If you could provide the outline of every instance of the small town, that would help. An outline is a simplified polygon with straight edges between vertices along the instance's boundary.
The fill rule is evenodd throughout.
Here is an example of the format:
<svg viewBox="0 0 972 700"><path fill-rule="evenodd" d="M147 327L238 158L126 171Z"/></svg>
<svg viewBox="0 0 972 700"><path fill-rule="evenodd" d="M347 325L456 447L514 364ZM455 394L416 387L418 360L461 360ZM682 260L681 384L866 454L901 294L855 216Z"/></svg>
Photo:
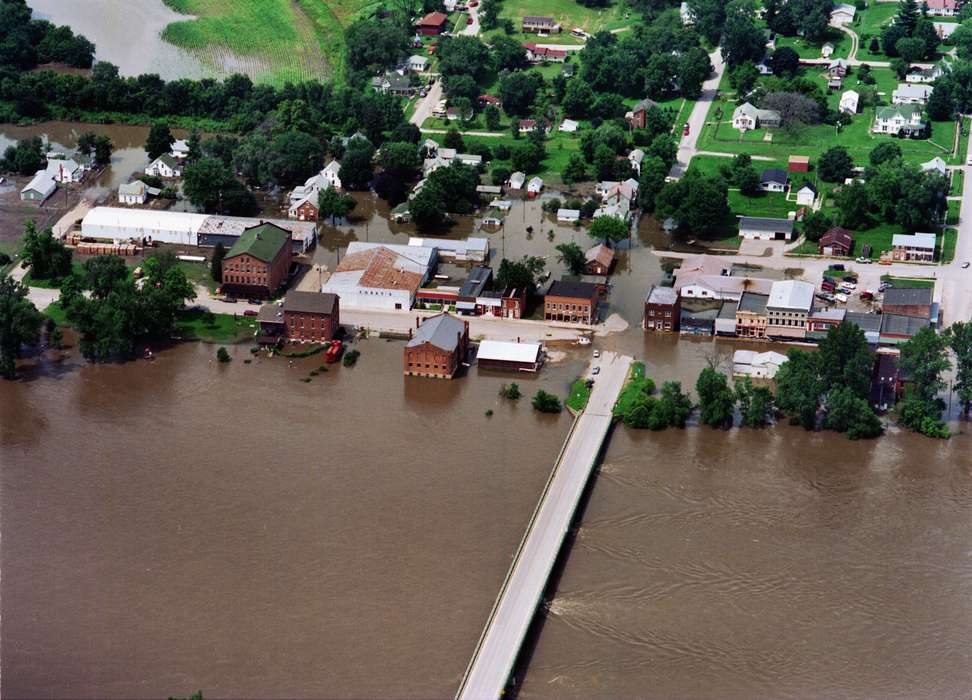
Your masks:
<svg viewBox="0 0 972 700"><path fill-rule="evenodd" d="M6 575L0 694L27 697L502 697L940 697L965 695L972 678L947 650L969 649L969 563L960 556L972 513L972 267L972 5L958 0L686 0L334 0L136 0L127 18L108 0L93 0L89 13L54 0L0 0L0 464ZM865 663L883 638L879 667L857 675L840 666L805 615L812 614L847 659ZM206 594L156 588L173 569L214 585ZM125 671L111 652L140 637L146 642ZM41 614L73 607L88 591L92 613ZM276 665L260 653L273 647L291 659ZM798 627L779 640L761 625ZM881 610L903 610L895 632ZM799 661L813 671L795 678L786 668ZM440 447L440 456L418 455L420 443ZM181 629L201 642L172 642Z"/></svg>

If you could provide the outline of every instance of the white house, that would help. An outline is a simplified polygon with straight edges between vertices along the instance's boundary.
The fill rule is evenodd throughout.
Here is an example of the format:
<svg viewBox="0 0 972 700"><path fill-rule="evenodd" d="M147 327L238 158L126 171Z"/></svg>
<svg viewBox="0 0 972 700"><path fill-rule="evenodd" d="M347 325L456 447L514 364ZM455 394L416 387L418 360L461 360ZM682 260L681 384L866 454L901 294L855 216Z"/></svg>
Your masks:
<svg viewBox="0 0 972 700"><path fill-rule="evenodd" d="M760 189L765 192L783 192L787 189L788 181L788 172L784 169L776 168L772 168L763 171L760 178Z"/></svg>
<svg viewBox="0 0 972 700"><path fill-rule="evenodd" d="M557 212L557 221L561 223L577 224L580 220L580 210L560 208Z"/></svg>
<svg viewBox="0 0 972 700"><path fill-rule="evenodd" d="M322 170L320 174L324 181L325 187L329 185L335 189L341 189L342 185L339 173L341 165L339 161L331 160Z"/></svg>
<svg viewBox="0 0 972 700"><path fill-rule="evenodd" d="M544 186L543 180L538 176L534 176L527 184L527 192L529 197L534 197L541 192Z"/></svg>
<svg viewBox="0 0 972 700"><path fill-rule="evenodd" d="M771 379L775 377L779 369L787 360L787 356L774 351L760 352L742 349L734 351L733 360L733 375L746 377Z"/></svg>
<svg viewBox="0 0 972 700"><path fill-rule="evenodd" d="M629 161L633 170L640 176L641 170L641 164L645 156L644 150L638 148L631 151L628 156Z"/></svg>
<svg viewBox="0 0 972 700"><path fill-rule="evenodd" d="M791 240L793 236L794 221L787 219L739 216L739 235L744 238L754 240Z"/></svg>
<svg viewBox="0 0 972 700"><path fill-rule="evenodd" d="M905 83L899 83L897 88L892 92L892 104L896 105L907 104L918 104L922 105L926 103L934 88L930 85L925 84Z"/></svg>
<svg viewBox="0 0 972 700"><path fill-rule="evenodd" d="M854 5L846 4L837 4L832 8L830 23L836 25L848 24L852 22L856 13L856 9Z"/></svg>
<svg viewBox="0 0 972 700"><path fill-rule="evenodd" d="M157 158L145 169L145 173L153 176L165 178L179 178L182 174L182 166L180 162L169 153L165 153Z"/></svg>
<svg viewBox="0 0 972 700"><path fill-rule="evenodd" d="M571 119L565 119L559 124L558 130L562 132L567 132L571 133L576 132L579 126L579 122Z"/></svg>
<svg viewBox="0 0 972 700"><path fill-rule="evenodd" d="M187 140L179 140L175 140L172 145L170 153L174 158L185 159L189 155L189 148Z"/></svg>
<svg viewBox="0 0 972 700"><path fill-rule="evenodd" d="M32 201L43 202L56 190L57 184L46 169L42 169L37 171L31 181L21 190L20 197L22 201Z"/></svg>
<svg viewBox="0 0 972 700"><path fill-rule="evenodd" d="M510 189L519 190L523 189L526 181L526 175L522 172L518 171L511 174L508 183Z"/></svg>
<svg viewBox="0 0 972 700"><path fill-rule="evenodd" d="M406 64L408 69L414 72L425 72L428 66L428 59L426 56L418 55L410 55L407 60Z"/></svg>
<svg viewBox="0 0 972 700"><path fill-rule="evenodd" d="M50 157L47 163L46 169L49 175L57 182L62 184L66 184L83 180L86 170L84 166L71 158L62 158Z"/></svg>
<svg viewBox="0 0 972 700"><path fill-rule="evenodd" d="M936 248L936 233L915 233L913 234L893 234L892 239L892 259L899 261L933 261Z"/></svg>
<svg viewBox="0 0 972 700"><path fill-rule="evenodd" d="M942 17L955 17L959 12L961 3L957 0L926 0L924 6L928 15Z"/></svg>
<svg viewBox="0 0 972 700"><path fill-rule="evenodd" d="M827 42L822 46L821 51L821 56L824 58L828 58L832 55L834 51L834 47L831 43Z"/></svg>
<svg viewBox="0 0 972 700"><path fill-rule="evenodd" d="M857 114L860 97L859 93L853 90L847 90L842 94L839 105L839 111L850 114Z"/></svg>
<svg viewBox="0 0 972 700"><path fill-rule="evenodd" d="M884 133L896 135L903 129L910 130L922 130L925 125L922 119L922 111L921 106L910 104L881 107L877 109L875 123L871 130L877 133Z"/></svg>
<svg viewBox="0 0 972 700"><path fill-rule="evenodd" d="M941 158L937 156L926 162L921 164L922 171L927 172L933 172L945 177L948 172L945 161Z"/></svg>
<svg viewBox="0 0 972 700"><path fill-rule="evenodd" d="M146 203L148 197L147 186L141 181L136 180L129 183L124 183L119 186L118 197L120 203L130 205L141 205Z"/></svg>
<svg viewBox="0 0 972 700"><path fill-rule="evenodd" d="M761 127L779 127L782 123L779 111L759 109L747 102L735 109L732 118L732 127L738 130L752 130Z"/></svg>
<svg viewBox="0 0 972 700"><path fill-rule="evenodd" d="M924 68L913 67L906 75L905 80L909 83L932 83L940 77L951 71L951 67L946 61L941 61L930 67ZM957 26L955 23L951 26Z"/></svg>
<svg viewBox="0 0 972 700"><path fill-rule="evenodd" d="M691 26L694 22L694 15L688 3L684 1L680 3L679 12L681 21L684 26Z"/></svg>
<svg viewBox="0 0 972 700"><path fill-rule="evenodd" d="M801 188L797 192L796 201L798 206L812 206L816 200L817 192L815 188L809 183L805 182Z"/></svg>

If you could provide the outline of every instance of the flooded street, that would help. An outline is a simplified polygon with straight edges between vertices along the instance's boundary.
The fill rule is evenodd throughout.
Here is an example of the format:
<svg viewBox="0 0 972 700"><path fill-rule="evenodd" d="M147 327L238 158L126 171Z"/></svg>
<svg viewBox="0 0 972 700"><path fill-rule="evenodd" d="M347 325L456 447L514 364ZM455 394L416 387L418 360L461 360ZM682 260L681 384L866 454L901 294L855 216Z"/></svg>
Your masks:
<svg viewBox="0 0 972 700"><path fill-rule="evenodd" d="M29 0L35 18L48 20L56 24L70 26L74 32L84 35L96 45L96 60L107 61L117 66L121 74L134 76L149 73L157 74L165 80L208 77L211 72L197 59L187 52L163 41L160 32L170 23L185 20L187 16L176 13L165 6L161 0L88 0L73 2L63 0Z"/></svg>

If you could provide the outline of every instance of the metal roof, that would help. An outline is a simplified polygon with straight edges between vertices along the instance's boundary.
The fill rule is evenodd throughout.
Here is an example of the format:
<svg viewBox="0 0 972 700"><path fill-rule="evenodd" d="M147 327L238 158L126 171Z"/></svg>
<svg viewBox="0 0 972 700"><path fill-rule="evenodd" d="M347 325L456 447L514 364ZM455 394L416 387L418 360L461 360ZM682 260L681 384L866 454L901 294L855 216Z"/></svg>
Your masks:
<svg viewBox="0 0 972 700"><path fill-rule="evenodd" d="M457 347L459 340L465 329L465 323L457 318L446 313L428 318L421 324L407 344L408 347L414 347L427 342L446 351L452 351Z"/></svg>
<svg viewBox="0 0 972 700"><path fill-rule="evenodd" d="M897 287L890 287L884 291L883 306L909 305L930 305L933 300L933 288L929 287L919 288Z"/></svg>
<svg viewBox="0 0 972 700"><path fill-rule="evenodd" d="M768 308L774 308L793 309L809 311L812 305L814 292L814 286L809 283L793 280L773 282L767 305Z"/></svg>
<svg viewBox="0 0 972 700"><path fill-rule="evenodd" d="M338 298L335 294L327 293L299 291L289 291L285 297L283 307L285 311L304 313L332 314Z"/></svg>
<svg viewBox="0 0 972 700"><path fill-rule="evenodd" d="M532 363L537 361L541 351L541 345L537 343L521 343L491 340L483 340L479 345L477 356L478 360L495 360L499 361Z"/></svg>

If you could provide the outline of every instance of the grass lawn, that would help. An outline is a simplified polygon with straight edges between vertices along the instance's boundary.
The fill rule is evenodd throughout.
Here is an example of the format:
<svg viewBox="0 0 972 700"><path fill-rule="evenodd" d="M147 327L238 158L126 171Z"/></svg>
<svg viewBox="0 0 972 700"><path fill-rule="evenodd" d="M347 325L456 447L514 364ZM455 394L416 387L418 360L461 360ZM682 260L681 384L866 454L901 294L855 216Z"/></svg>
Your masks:
<svg viewBox="0 0 972 700"><path fill-rule="evenodd" d="M935 280L925 279L916 279L897 277L893 277L889 275L884 275L880 277L882 282L891 282L897 288L933 288L935 284Z"/></svg>
<svg viewBox="0 0 972 700"><path fill-rule="evenodd" d="M828 35L825 41L817 43L807 41L799 37L784 37L778 34L776 41L776 48L788 47L797 52L801 59L816 59L821 58L821 49L824 43L831 43L834 47L832 59L848 57L851 46L851 38L843 32L833 27L828 27Z"/></svg>
<svg viewBox="0 0 972 700"><path fill-rule="evenodd" d="M0 265L0 277L7 275L12 271L19 262L18 257L23 246L22 240L18 240L0 241L0 253L7 255L11 258L10 262L4 265Z"/></svg>
<svg viewBox="0 0 972 700"><path fill-rule="evenodd" d="M208 263L200 263L180 260L176 266L182 270L188 280L193 283L198 284L206 288L212 292L220 285L212 279Z"/></svg>
<svg viewBox="0 0 972 700"><path fill-rule="evenodd" d="M70 325L65 312L58 302L52 302L47 308L43 310L44 315L53 320L58 326L65 327Z"/></svg>
<svg viewBox="0 0 972 700"><path fill-rule="evenodd" d="M571 153L580 150L580 133L568 133L556 131L549 132L545 146L547 157L542 161L540 171L535 173L546 180L561 183L560 174L568 162ZM525 141L525 136L515 140L511 135L500 137L486 137L464 136L463 139L467 150L470 144L481 144L493 149L502 144L511 149ZM490 164L490 169L500 166L513 169L509 160L498 159L494 157ZM429 137L441 144L444 140L445 134L430 134Z"/></svg>
<svg viewBox="0 0 972 700"><path fill-rule="evenodd" d="M245 341L252 337L257 324L253 318L226 314L214 314L208 311L196 310L182 310L177 314L176 323L176 333L185 339L228 343Z"/></svg>
<svg viewBox="0 0 972 700"><path fill-rule="evenodd" d="M854 244L854 249L853 253L855 256L863 254L863 245L870 244L872 249L870 255L873 259L877 259L882 252L891 250L891 243L894 234L902 233L903 229L899 226L895 224L882 224L867 230L853 232Z"/></svg>
<svg viewBox="0 0 972 700"><path fill-rule="evenodd" d="M567 406L575 411L582 411L586 406L591 395L592 389L587 386L586 380L579 378L571 385L570 395L565 402Z"/></svg>
<svg viewBox="0 0 972 700"><path fill-rule="evenodd" d="M855 19L850 28L857 33L861 40L858 55L859 60L866 60L866 58L880 56L888 60L883 54L872 54L868 51L869 37L879 35L883 27L888 24L898 11L898 3L878 3L872 0L866 8L857 12Z"/></svg>
<svg viewBox="0 0 972 700"><path fill-rule="evenodd" d="M730 190L728 194L728 201L730 209L734 215L740 215L786 219L789 211L794 211L798 208L795 201L788 202L783 193L761 193L752 197L746 196L735 190Z"/></svg>
<svg viewBox="0 0 972 700"><path fill-rule="evenodd" d="M343 78L344 27L367 8L375 4L372 0L341 0L325 3L317 0L163 0L171 9L195 18L169 24L161 33L165 40L190 52L217 69L223 68L228 59L236 70L246 73L256 80L276 84L292 81L333 77L339 80Z"/></svg>
<svg viewBox="0 0 972 700"><path fill-rule="evenodd" d="M951 262L954 258L958 234L958 230L954 228L946 228L944 233L941 256L941 262L946 263Z"/></svg>
<svg viewBox="0 0 972 700"><path fill-rule="evenodd" d="M613 416L622 416L632 408L635 400L640 395L653 393L655 389L653 381L645 376L645 364L640 362L634 362L628 380L621 392L613 409Z"/></svg>
<svg viewBox="0 0 972 700"><path fill-rule="evenodd" d="M522 16L551 16L562 26L562 32L542 39L546 43L580 44L584 41L570 35L570 31L576 26L592 34L602 30L611 30L634 24L638 19L638 14L628 8L626 3L621 0L615 0L606 8L588 8L573 0L503 0L500 18L511 18L517 31L512 37L519 40L538 40L535 34L521 34Z"/></svg>
<svg viewBox="0 0 972 700"><path fill-rule="evenodd" d="M947 202L947 206L946 225L957 225L958 223L961 206L961 201L951 200Z"/></svg>
<svg viewBox="0 0 972 700"><path fill-rule="evenodd" d="M34 279L29 270L23 279L23 285L49 289L57 289L60 285L60 281L56 281L40 279ZM72 273L78 275L83 274L83 264L75 259L72 263Z"/></svg>
<svg viewBox="0 0 972 700"><path fill-rule="evenodd" d="M949 193L950 196L961 196L963 189L964 175L964 171L960 170L956 170L951 172L950 192Z"/></svg>

